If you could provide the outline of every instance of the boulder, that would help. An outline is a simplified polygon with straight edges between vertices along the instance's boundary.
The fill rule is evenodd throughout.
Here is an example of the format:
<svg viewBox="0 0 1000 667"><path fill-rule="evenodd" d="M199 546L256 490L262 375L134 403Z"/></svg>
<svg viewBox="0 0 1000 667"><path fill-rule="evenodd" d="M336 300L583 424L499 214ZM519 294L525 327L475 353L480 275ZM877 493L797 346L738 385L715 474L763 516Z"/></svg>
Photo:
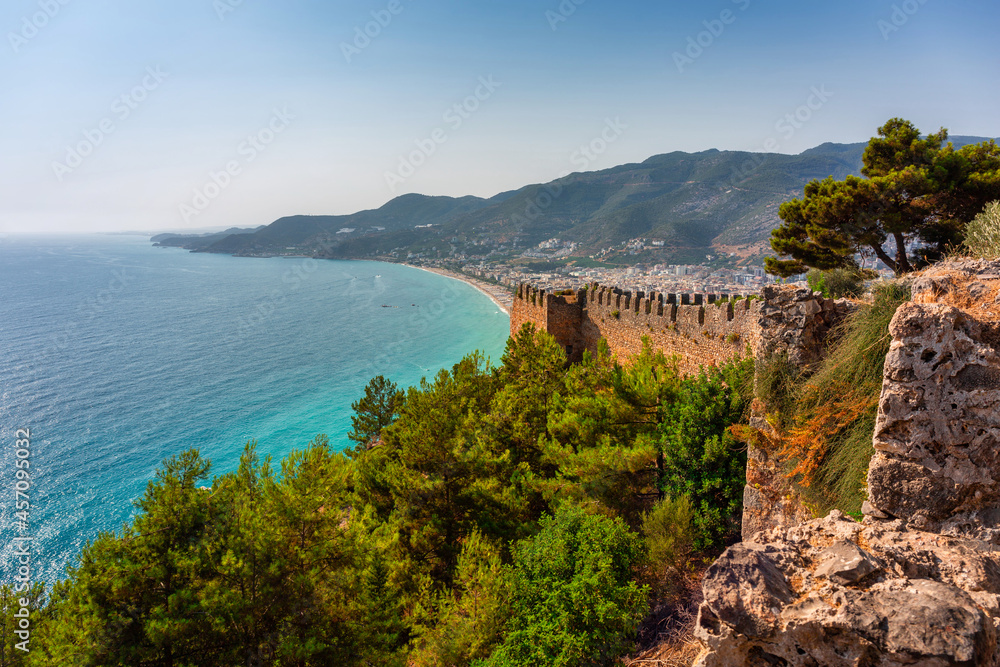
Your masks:
<svg viewBox="0 0 1000 667"><path fill-rule="evenodd" d="M728 549L706 573L696 635L707 647L696 663L700 667L728 667L743 665L802 667L975 666L1000 666L997 643L1000 614L1000 553L993 553L989 544L914 530L899 521L858 523L835 511L827 518L813 520L792 528L779 528Z"/></svg>

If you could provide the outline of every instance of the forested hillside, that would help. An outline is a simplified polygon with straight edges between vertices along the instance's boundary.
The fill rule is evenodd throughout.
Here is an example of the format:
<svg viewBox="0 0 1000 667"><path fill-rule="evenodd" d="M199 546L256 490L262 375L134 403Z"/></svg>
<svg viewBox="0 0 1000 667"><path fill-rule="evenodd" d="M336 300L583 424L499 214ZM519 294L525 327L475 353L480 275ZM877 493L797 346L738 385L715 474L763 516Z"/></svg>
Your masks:
<svg viewBox="0 0 1000 667"><path fill-rule="evenodd" d="M746 417L753 362L738 363L694 377L681 377L672 361L648 350L626 369L602 353L569 368L561 349L549 336L526 329L510 341L498 368L476 354L405 392L377 377L355 405L353 448L343 453L323 436L278 463L262 456L258 445L248 444L238 469L212 478L210 462L193 449L166 460L137 504L138 516L118 533L98 536L44 602L36 589L29 655L4 646L4 665L274 665L563 666L608 665L637 646L663 640L658 613L684 605L703 562L738 536L746 454L729 429ZM8 628L17 607L8 588L0 598Z"/></svg>
<svg viewBox="0 0 1000 667"><path fill-rule="evenodd" d="M506 251L527 250L552 237L580 244L579 253L585 256L638 237L663 241L662 260L699 258L719 247L765 247L772 229L779 225L778 206L799 195L810 180L859 174L865 144L825 144L795 155L710 150L699 153L674 152L606 170L572 174L550 183L531 185L487 199L435 197L412 194L396 198L379 209L343 216L296 216L281 219L255 232L227 235L206 245L202 239L172 239L169 243L203 251L247 255L271 254L292 251L325 257L352 258L429 253L433 256L480 255L502 249ZM952 137L956 147L982 140L975 137Z"/></svg>

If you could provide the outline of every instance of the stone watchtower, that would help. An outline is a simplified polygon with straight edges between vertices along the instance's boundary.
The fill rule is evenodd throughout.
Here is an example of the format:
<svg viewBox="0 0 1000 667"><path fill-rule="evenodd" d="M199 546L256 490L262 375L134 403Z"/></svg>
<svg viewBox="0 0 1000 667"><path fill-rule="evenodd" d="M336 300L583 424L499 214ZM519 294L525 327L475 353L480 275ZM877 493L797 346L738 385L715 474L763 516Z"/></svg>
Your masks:
<svg viewBox="0 0 1000 667"><path fill-rule="evenodd" d="M518 288L511 310L511 336L517 334L526 322L534 324L536 329L548 332L564 349L570 362L580 362L585 346L582 334L586 290L568 290L554 294L522 283Z"/></svg>

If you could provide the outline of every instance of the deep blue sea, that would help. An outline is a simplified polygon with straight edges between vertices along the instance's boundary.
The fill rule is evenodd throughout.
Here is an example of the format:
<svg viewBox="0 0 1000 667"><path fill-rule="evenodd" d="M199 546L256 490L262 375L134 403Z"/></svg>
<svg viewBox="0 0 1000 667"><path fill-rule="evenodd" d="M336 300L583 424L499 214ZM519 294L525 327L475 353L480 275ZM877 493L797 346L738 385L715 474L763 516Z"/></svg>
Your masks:
<svg viewBox="0 0 1000 667"><path fill-rule="evenodd" d="M91 236L66 238L9 237L0 241L0 516L0 581L11 581L14 536L34 536L34 579L49 581L59 578L87 542L103 531L118 530L134 513L133 505L164 458L195 446L211 459L215 475L234 469L246 441L258 439L260 452L278 459L324 433L336 448L347 446L351 407L370 378L381 373L402 386L413 385L478 348L498 363L508 335L509 319L488 298L464 283L401 265L292 258L250 259L155 248L142 236ZM31 428L31 476L29 528L24 534L15 526L15 431Z"/></svg>

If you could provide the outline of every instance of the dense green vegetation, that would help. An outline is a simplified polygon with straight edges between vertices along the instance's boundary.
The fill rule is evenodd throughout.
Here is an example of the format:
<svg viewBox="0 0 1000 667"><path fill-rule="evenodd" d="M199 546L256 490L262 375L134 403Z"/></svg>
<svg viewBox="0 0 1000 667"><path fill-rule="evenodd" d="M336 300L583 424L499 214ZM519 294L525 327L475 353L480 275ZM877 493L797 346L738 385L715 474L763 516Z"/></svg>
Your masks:
<svg viewBox="0 0 1000 667"><path fill-rule="evenodd" d="M753 365L745 361L682 378L674 361L648 349L625 369L602 351L571 367L553 338L527 328L510 340L501 364L494 369L477 353L404 393L382 378L373 380L355 406L354 448L336 453L323 436L275 465L249 442L237 469L210 479L211 464L193 449L166 460L137 503L137 518L118 532L99 535L33 613L30 655L4 647L4 665L226 666L231 665L381 665L510 667L526 665L607 665L634 647L638 628L658 597L676 589L668 584L738 536L746 450L730 434L731 425L744 420ZM0 600L8 624L15 605L6 588Z"/></svg>
<svg viewBox="0 0 1000 667"><path fill-rule="evenodd" d="M948 142L947 129L924 137L913 124L897 117L889 120L869 143L863 155L862 179L851 174L841 181L832 176L812 181L805 187L804 197L783 203L779 212L783 224L772 232L771 247L791 259L767 259L768 272L788 277L805 271L807 266L824 270L857 268L855 256L862 252L875 255L899 276L939 259L961 244L966 226L990 202L1000 198L1000 148L993 140L957 149ZM883 248L891 240L893 250Z"/></svg>

